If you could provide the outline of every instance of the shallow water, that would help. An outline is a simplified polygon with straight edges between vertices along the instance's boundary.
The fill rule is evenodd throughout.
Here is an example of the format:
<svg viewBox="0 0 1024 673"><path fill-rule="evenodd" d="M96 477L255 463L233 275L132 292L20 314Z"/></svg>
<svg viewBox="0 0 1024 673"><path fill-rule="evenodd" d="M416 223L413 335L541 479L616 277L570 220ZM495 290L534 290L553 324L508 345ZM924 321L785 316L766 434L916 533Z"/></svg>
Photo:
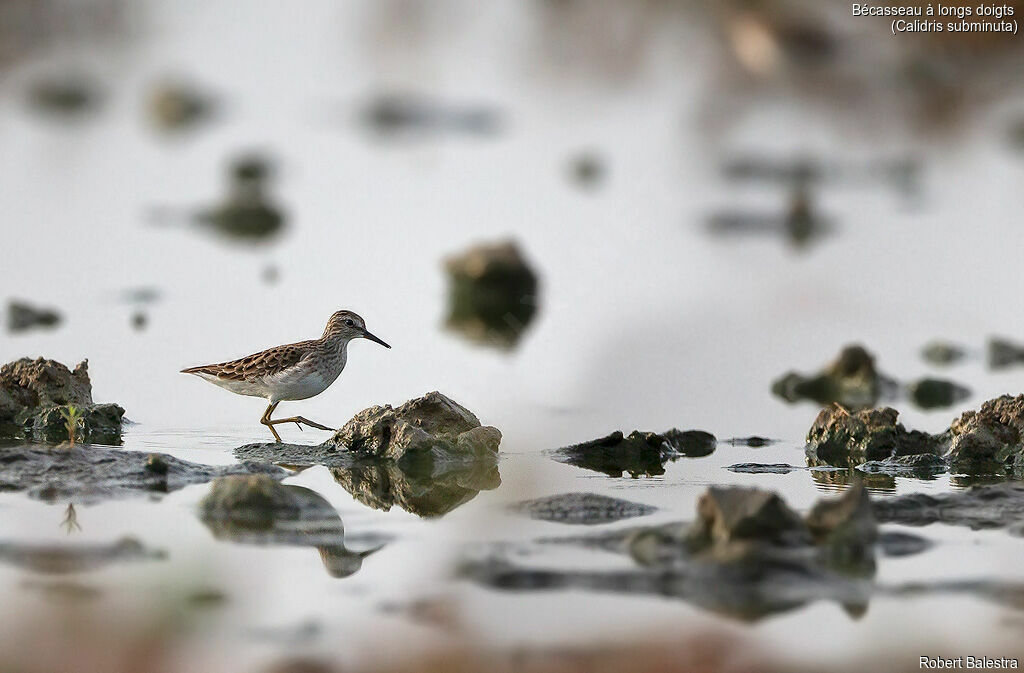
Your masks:
<svg viewBox="0 0 1024 673"><path fill-rule="evenodd" d="M340 382L317 398L281 408L335 426L362 408L440 390L502 430L501 485L437 520L367 509L316 466L287 480L313 489L335 505L355 546L391 539L350 578L331 578L314 548L262 548L216 541L195 514L206 485L166 495L77 507L80 532L64 533L64 507L0 493L0 539L110 542L128 534L169 553L167 560L115 565L74 578L114 605L137 593L225 592L208 634L214 655L263 659L293 649L330 652L344 662L380 655L378 639L397 650L436 645L444 636L397 610L418 598L454 595L463 603L463 623L483 640L511 644L584 641L678 628L678 623L724 620L674 599L581 592L505 594L447 578L466 545L565 534L567 527L510 516L502 503L567 491L593 491L657 506L649 522L691 519L696 498L708 484L745 484L778 489L792 506L804 510L828 487L803 468L787 474L736 474L723 468L741 462L804 464L801 439L817 413L813 405L785 405L768 392L771 381L788 370L815 371L849 342L864 342L886 374L908 381L932 372L970 386L974 394L954 409L925 412L897 403L907 427L939 432L961 411L1022 386L1024 368L988 374L980 353L988 334L1024 334L1016 259L1024 234L1011 218L1024 165L998 143L999 109L951 144L890 143L885 130L860 129L856 139L799 104L775 100L713 134L696 122L720 102L714 71L676 67L706 49L709 36L681 19L643 27L646 45L625 80L583 72L575 59L540 63L545 13L513 1L484 14L469 3L445 3L410 18L392 2L304 3L301 13L274 3L252 3L244 14L225 4L155 3L140 12L133 40L58 52L25 62L0 83L0 211L3 215L5 296L57 307L67 316L61 329L0 337L0 360L42 355L72 364L88 356L96 401L118 401L135 423L124 433L125 450L162 451L196 462L231 463L231 448L268 438L257 422L264 406L177 373L184 366L236 357L273 345L317 336L333 309L355 309L393 349L355 342ZM765 187L738 189L720 179L720 160L735 153L837 157L846 162L913 153L925 163L922 195L911 200L884 186L840 185L822 190L819 204L837 231L803 251L775 238L715 239L705 231L708 215L727 206L779 209L784 195ZM907 638L974 646L981 637L999 643L1019 629L1019 613L970 595L936 595L911 599L877 598L857 620L831 604L815 604L748 625L754 636L814 660L808 631L835 656L890 637L894 628L915 624ZM484 350L442 328L445 286L439 260L474 243L513 235L541 276L540 311L516 351ZM222 195L226 160L254 148L280 161L272 194L289 216L289 229L280 243L241 250L183 226L154 224L154 210L204 207ZM703 428L722 438L755 434L782 440L762 449L721 444L711 457L672 462L658 478L613 478L555 462L544 451L621 430L670 428ZM881 560L876 582L975 578L1022 581L1019 538L933 525L917 532L941 544L915 557ZM379 91L428 91L442 101L496 106L505 122L492 138L449 133L387 141L361 128L354 110ZM169 71L189 74L224 100L218 119L183 139L158 139L144 125L140 100L149 83ZM35 74L72 63L97 71L108 94L95 115L67 126L29 116L22 102L23 85ZM13 616L60 595L38 589L53 580L0 565L1 611ZM604 157L609 173L597 190L575 190L565 177L570 157L592 148ZM936 336L974 348L972 359L934 372L917 355ZM124 290L158 287L145 331L133 331ZM564 549L546 552L545 561L603 567L625 561L605 554ZM955 488L942 477L875 484L877 496ZM326 434L285 427L285 441L319 442ZM457 15L465 22L454 39L443 28ZM278 283L261 280L270 263L281 271Z"/></svg>

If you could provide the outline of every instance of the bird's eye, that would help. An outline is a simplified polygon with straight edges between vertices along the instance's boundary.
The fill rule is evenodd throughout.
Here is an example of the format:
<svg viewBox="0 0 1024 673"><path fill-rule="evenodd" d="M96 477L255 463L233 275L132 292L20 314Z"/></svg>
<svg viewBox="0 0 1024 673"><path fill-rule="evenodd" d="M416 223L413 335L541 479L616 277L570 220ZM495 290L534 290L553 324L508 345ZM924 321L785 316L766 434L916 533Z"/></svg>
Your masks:
<svg viewBox="0 0 1024 673"><path fill-rule="evenodd" d="M353 320L349 319L346 319L345 322L346 325L350 327L354 326L354 324Z"/></svg>

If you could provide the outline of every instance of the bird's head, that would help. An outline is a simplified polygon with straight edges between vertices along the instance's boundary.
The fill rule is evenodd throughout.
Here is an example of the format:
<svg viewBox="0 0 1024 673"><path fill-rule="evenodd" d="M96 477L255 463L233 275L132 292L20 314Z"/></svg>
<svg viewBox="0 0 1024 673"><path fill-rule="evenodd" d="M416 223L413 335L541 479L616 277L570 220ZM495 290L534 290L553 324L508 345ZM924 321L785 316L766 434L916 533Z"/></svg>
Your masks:
<svg viewBox="0 0 1024 673"><path fill-rule="evenodd" d="M331 315L324 332L324 338L340 339L346 342L358 338L365 338L380 344L390 349L391 346L368 331L365 326L365 322L360 316L353 312L345 310L340 310Z"/></svg>

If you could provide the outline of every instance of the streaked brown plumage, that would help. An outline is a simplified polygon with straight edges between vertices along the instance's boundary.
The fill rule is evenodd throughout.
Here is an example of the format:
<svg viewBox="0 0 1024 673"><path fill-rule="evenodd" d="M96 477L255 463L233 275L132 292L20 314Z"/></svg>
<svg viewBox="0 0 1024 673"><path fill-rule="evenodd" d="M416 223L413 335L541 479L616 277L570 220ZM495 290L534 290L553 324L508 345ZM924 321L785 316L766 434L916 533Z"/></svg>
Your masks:
<svg viewBox="0 0 1024 673"><path fill-rule="evenodd" d="M282 440L273 425L292 422L326 430L332 429L299 416L283 419L271 420L270 416L281 401L306 399L322 392L334 382L344 368L347 360L347 344L354 338L367 338L390 348L387 344L367 331L363 319L352 311L338 311L332 315L322 336L318 339L277 346L236 360L187 368L181 372L196 375L237 394L262 397L270 402L261 420L271 431L277 442Z"/></svg>

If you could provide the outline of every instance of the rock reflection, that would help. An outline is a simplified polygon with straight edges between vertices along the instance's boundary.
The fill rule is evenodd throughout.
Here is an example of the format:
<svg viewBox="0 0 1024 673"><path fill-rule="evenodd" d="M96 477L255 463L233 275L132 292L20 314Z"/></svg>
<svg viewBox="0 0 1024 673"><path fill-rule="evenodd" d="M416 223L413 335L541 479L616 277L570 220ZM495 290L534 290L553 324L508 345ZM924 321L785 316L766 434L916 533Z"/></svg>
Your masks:
<svg viewBox="0 0 1024 673"><path fill-rule="evenodd" d="M448 464L437 464L404 460L400 462L365 460L348 467L335 467L330 470L335 480L358 501L372 508L387 511L394 506L424 518L441 516L473 499L482 490L495 490L501 483L497 461L473 461Z"/></svg>
<svg viewBox="0 0 1024 673"><path fill-rule="evenodd" d="M349 577L360 570L364 559L382 548L383 544L361 550L353 550L346 546L344 525L338 512L325 498L309 488L283 484L265 475L223 477L216 480L200 506L200 518L216 538L242 544L277 546L303 546L316 547L327 574L337 578Z"/></svg>

